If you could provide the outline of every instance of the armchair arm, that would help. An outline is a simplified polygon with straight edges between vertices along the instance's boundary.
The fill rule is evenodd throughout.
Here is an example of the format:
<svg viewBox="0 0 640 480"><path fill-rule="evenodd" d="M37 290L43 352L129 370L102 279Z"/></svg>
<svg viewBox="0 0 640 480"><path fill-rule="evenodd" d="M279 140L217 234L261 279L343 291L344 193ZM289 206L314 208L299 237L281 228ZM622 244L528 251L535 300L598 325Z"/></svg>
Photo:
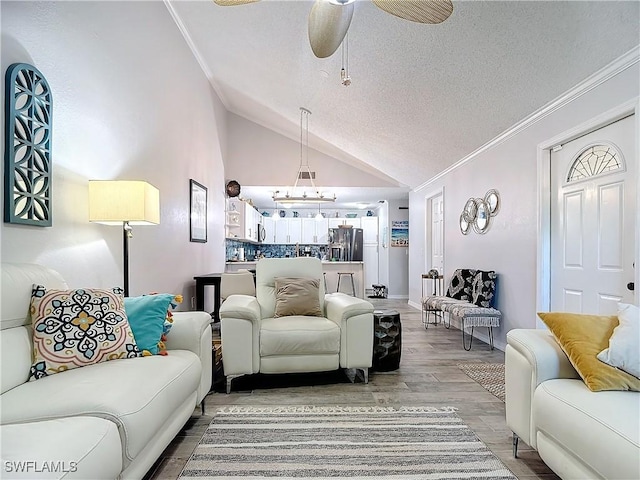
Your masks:
<svg viewBox="0 0 640 480"><path fill-rule="evenodd" d="M211 320L211 316L205 312L200 312L191 311L187 312L173 312L173 324L165 342L167 350L187 350L193 352L200 358L202 366L202 371L200 384L198 390L198 396L197 403L200 403L210 390L212 379L212 336L210 324Z"/></svg>
<svg viewBox="0 0 640 480"><path fill-rule="evenodd" d="M505 353L505 370L506 418L507 426L532 448L536 448L536 442L534 424L532 420L532 405L534 393L538 385L547 380L557 378L576 379L580 378L549 330L515 329L507 332L507 345Z"/></svg>
<svg viewBox="0 0 640 480"><path fill-rule="evenodd" d="M327 318L340 326L341 332L340 366L344 368L368 368L372 366L373 346L373 314L374 308L372 304L364 300L339 293L325 295L325 306Z"/></svg>
<svg viewBox="0 0 640 480"><path fill-rule="evenodd" d="M259 344L261 321L261 310L256 298L252 296L235 294L228 297L220 308L222 348L225 376L258 373L260 364L259 349Z"/></svg>
<svg viewBox="0 0 640 480"><path fill-rule="evenodd" d="M259 303L257 301L256 297L245 295L235 294L229 296L223 303L219 312L221 318L235 318L259 322L261 316Z"/></svg>
<svg viewBox="0 0 640 480"><path fill-rule="evenodd" d="M355 316L368 313L373 313L374 308L372 304L364 300L341 293L334 293L325 295L325 306L327 318L339 324L343 321Z"/></svg>

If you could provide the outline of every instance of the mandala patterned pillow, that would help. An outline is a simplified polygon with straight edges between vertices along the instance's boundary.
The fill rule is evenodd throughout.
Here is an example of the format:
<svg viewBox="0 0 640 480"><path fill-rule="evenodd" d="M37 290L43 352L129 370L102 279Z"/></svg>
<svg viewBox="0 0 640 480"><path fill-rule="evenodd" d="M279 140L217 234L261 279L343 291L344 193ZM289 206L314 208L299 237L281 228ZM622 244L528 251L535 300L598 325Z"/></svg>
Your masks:
<svg viewBox="0 0 640 480"><path fill-rule="evenodd" d="M49 290L40 285L34 285L32 293L30 309L33 329L34 359L29 380L35 380L57 373L76 368L116 359L136 357L140 355L125 313L123 296L108 290L91 289Z"/></svg>
<svg viewBox="0 0 640 480"><path fill-rule="evenodd" d="M459 300L468 301L472 301L472 288L473 280L477 272L475 269L457 269L453 274L447 291L446 296Z"/></svg>
<svg viewBox="0 0 640 480"><path fill-rule="evenodd" d="M495 271L484 271L478 270L473 280L472 289L472 303L480 307L491 308L493 305L493 300L495 295L496 285L496 280L497 276Z"/></svg>

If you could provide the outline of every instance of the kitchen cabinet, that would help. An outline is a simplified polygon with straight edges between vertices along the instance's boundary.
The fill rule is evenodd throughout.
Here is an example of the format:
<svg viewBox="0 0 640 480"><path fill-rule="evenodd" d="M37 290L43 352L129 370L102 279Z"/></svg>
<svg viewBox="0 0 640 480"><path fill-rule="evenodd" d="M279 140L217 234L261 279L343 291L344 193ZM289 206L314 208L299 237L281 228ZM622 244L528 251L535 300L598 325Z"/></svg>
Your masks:
<svg viewBox="0 0 640 480"><path fill-rule="evenodd" d="M314 218L302 218L301 227L302 225L301 238L300 243L305 245L312 244L326 244L328 241L328 222L326 218L323 218L319 220Z"/></svg>
<svg viewBox="0 0 640 480"><path fill-rule="evenodd" d="M275 220L275 217L262 217L263 225L265 229L265 238L263 242L265 244L276 244L276 224L282 219Z"/></svg>
<svg viewBox="0 0 640 480"><path fill-rule="evenodd" d="M275 244L290 244L301 243L302 235L302 218L281 218L276 222L275 229Z"/></svg>
<svg viewBox="0 0 640 480"><path fill-rule="evenodd" d="M361 227L363 230L363 244L378 244L378 217L370 216L372 217L361 217Z"/></svg>
<svg viewBox="0 0 640 480"><path fill-rule="evenodd" d="M241 200L235 198L233 199L228 199L225 217L226 237L229 238L254 242L258 242L258 225L261 221L262 216L259 213L253 206Z"/></svg>
<svg viewBox="0 0 640 480"><path fill-rule="evenodd" d="M363 247L364 280L364 288L367 290L373 290L372 285L379 283L379 267L378 244L364 244Z"/></svg>

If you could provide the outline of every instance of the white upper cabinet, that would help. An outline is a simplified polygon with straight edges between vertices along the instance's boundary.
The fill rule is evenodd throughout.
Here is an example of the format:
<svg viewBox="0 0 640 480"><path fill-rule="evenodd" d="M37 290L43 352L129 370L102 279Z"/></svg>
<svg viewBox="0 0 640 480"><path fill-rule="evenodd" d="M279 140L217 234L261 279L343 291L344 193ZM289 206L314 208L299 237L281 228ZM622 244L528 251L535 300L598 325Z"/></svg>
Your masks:
<svg viewBox="0 0 640 480"><path fill-rule="evenodd" d="M258 242L258 224L262 222L262 217L258 211L251 205L236 198L227 200L227 206L225 216L226 237L229 238L254 242Z"/></svg>
<svg viewBox="0 0 640 480"><path fill-rule="evenodd" d="M302 234L300 243L305 244L326 244L328 241L328 222L326 218L323 218L319 220L314 218L302 218Z"/></svg>
<svg viewBox="0 0 640 480"><path fill-rule="evenodd" d="M263 243L268 244L272 244L276 243L276 227L277 221L272 217L266 217L262 216L262 222L265 229L265 238Z"/></svg>
<svg viewBox="0 0 640 480"><path fill-rule="evenodd" d="M361 227L363 230L363 240L364 244L378 244L378 217L370 216L372 217L364 217L360 218L361 222Z"/></svg>

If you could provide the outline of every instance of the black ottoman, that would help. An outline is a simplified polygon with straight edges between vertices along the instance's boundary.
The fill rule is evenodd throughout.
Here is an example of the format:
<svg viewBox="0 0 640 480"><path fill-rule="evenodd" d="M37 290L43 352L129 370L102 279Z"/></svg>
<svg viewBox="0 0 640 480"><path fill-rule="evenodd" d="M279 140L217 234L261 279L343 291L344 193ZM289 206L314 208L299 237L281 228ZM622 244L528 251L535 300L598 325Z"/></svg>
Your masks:
<svg viewBox="0 0 640 480"><path fill-rule="evenodd" d="M374 339L372 369L378 371L389 371L399 369L401 354L401 327L400 316L398 312L394 310L375 310L373 314L374 318Z"/></svg>

